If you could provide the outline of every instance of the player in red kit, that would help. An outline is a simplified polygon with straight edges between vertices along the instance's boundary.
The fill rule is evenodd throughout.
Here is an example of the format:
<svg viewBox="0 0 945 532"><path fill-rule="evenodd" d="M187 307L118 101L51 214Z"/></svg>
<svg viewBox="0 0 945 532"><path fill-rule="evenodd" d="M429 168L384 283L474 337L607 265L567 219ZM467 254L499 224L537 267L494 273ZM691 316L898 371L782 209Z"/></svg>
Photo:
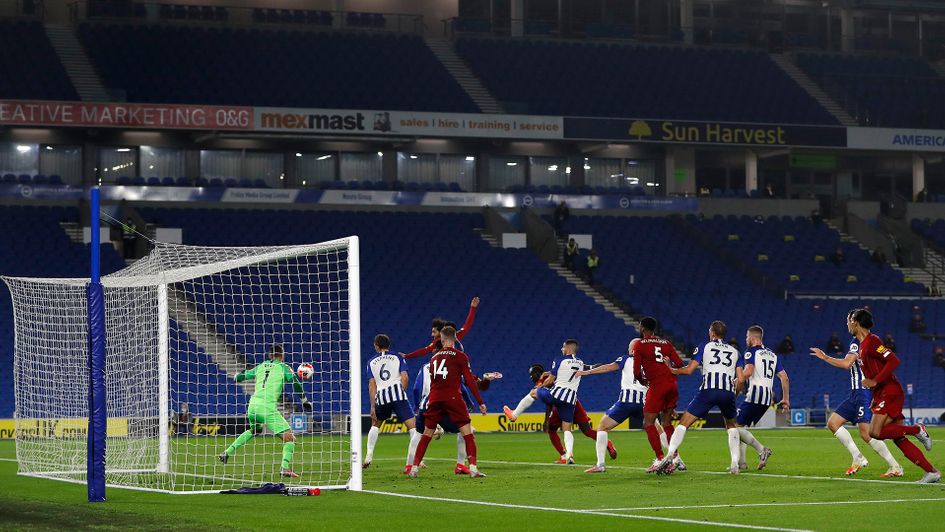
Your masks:
<svg viewBox="0 0 945 532"><path fill-rule="evenodd" d="M426 346L406 354L400 353L405 359L409 359L418 357L435 352L440 349L441 345L440 340L440 332L445 325L449 323L439 318L434 318L431 329L431 342ZM480 302L479 297L474 297L471 301L469 311L466 320L461 328L456 332L456 339L460 342L471 329L475 319L477 309ZM460 350L462 350L462 345L460 344Z"/></svg>
<svg viewBox="0 0 945 532"><path fill-rule="evenodd" d="M924 470L925 474L917 483L934 483L940 481L941 475L922 453L906 436L912 436L922 443L928 452L932 447L932 441L923 424L908 426L903 424L904 418L902 412L904 401L904 393L901 385L893 372L901 362L891 350L884 346L883 341L870 331L874 323L872 314L867 309L857 309L848 314L847 325L849 332L859 340L858 364L861 364L864 376L862 384L871 390L873 395L871 407L872 415L870 434L872 438L882 440L891 439L909 460Z"/></svg>
<svg viewBox="0 0 945 532"><path fill-rule="evenodd" d="M455 348L456 336L456 328L445 326L440 333L441 347L430 360L430 393L427 407L424 417L425 429L417 448L413 465L408 475L415 478L419 471L421 462L438 424L444 416L448 416L464 437L469 465L469 476L474 477L485 477L478 469L476 461L477 450L468 411L462 395L461 382L465 381L466 386L473 394L483 416L488 413L479 391L475 377L472 373L467 355Z"/></svg>
<svg viewBox="0 0 945 532"><path fill-rule="evenodd" d="M683 367L684 363L670 342L655 335L658 323L654 317L644 317L640 323L641 338L635 339L631 342L630 351L634 359L634 378L648 388L644 401L643 414L643 426L652 449L656 455L656 459L646 472L651 473L656 471L655 466L664 458L659 432L655 425L659 415L667 441L671 440L674 430L671 421L674 415L678 399L677 377L671 372L668 361L677 367Z"/></svg>

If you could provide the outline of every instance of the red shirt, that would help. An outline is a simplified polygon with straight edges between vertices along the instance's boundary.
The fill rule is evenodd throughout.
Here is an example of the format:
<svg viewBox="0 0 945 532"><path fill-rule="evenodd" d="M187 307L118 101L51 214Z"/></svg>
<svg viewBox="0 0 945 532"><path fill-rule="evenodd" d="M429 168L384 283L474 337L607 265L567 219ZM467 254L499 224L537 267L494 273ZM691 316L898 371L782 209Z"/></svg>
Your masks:
<svg viewBox="0 0 945 532"><path fill-rule="evenodd" d="M649 336L633 340L631 350L634 360L633 370L635 378L641 382L649 381L650 385L654 383L675 382L677 378L671 371L665 362L668 357L676 367L682 367L684 363L670 342L662 338L654 336Z"/></svg>
<svg viewBox="0 0 945 532"><path fill-rule="evenodd" d="M466 385L473 394L479 405L485 404L479 391L476 379L472 373L468 356L464 353L454 348L441 348L431 359L429 368L431 379L429 402L456 400L463 401L461 389L461 379L465 380Z"/></svg>
<svg viewBox="0 0 945 532"><path fill-rule="evenodd" d="M476 311L476 307L470 307L466 320L460 329L457 331L456 336L457 340L461 341L468 333L474 323ZM425 347L419 349L404 355L405 359L415 358L423 355L431 353L441 348L439 337Z"/></svg>
<svg viewBox="0 0 945 532"><path fill-rule="evenodd" d="M884 389L894 390L898 388L901 392L901 385L893 372L900 362L896 354L886 347L877 335L870 333L860 342L858 354L858 361L862 366L863 373L867 378L878 381L873 390L874 395Z"/></svg>

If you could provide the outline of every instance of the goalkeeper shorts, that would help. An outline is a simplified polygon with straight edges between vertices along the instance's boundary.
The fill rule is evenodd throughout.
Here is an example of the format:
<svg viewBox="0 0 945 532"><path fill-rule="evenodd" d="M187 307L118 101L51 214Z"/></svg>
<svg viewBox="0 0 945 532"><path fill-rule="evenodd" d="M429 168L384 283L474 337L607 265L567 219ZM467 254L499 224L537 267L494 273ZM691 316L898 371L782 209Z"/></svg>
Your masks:
<svg viewBox="0 0 945 532"><path fill-rule="evenodd" d="M263 425L267 426L274 434L280 434L290 429L290 425L284 418L275 406L262 406L250 404L247 413L247 418L250 428L254 434L261 433Z"/></svg>

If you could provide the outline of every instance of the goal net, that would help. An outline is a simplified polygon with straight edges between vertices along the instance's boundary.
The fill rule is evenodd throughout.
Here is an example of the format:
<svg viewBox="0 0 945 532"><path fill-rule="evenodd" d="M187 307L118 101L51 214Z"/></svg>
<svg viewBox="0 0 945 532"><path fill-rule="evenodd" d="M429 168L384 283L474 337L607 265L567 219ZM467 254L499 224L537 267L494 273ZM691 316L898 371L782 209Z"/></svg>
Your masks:
<svg viewBox="0 0 945 532"><path fill-rule="evenodd" d="M102 278L105 296L107 424L106 485L180 493L211 492L267 482L313 487L360 489L360 394L358 241L352 237L313 245L233 248L201 247L158 243L149 255L122 270ZM89 337L85 279L4 278L13 297L15 330L16 451L20 474L85 483L89 406ZM286 364L293 370L304 361L313 365L316 374L301 383L312 408L303 410L300 394L287 384L265 424L252 423L246 412L257 381L251 378L236 383L236 375L267 360L273 345L283 346ZM217 457L247 430L257 432L223 462ZM295 436L294 453L284 453L283 437L272 433L284 427L283 419ZM289 465L299 478L284 477L279 473L287 454L292 454Z"/></svg>

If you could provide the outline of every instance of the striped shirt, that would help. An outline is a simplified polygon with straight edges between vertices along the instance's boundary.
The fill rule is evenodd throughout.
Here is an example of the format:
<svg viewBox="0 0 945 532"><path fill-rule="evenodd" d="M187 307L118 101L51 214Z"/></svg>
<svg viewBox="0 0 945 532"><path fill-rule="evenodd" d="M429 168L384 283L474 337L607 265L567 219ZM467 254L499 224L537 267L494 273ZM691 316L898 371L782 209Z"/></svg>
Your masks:
<svg viewBox="0 0 945 532"><path fill-rule="evenodd" d="M861 384L864 377L861 365L863 364L859 358L859 343L857 339L853 337L849 349L848 354L853 354L858 356L855 362L850 368L850 386L853 391L865 389L865 387Z"/></svg>
<svg viewBox="0 0 945 532"><path fill-rule="evenodd" d="M713 389L735 392L736 367L739 359L739 354L735 347L716 339L705 344L703 348L697 348L694 354L693 359L699 362L702 368L703 380L700 390Z"/></svg>
<svg viewBox="0 0 945 532"><path fill-rule="evenodd" d="M746 351L743 358L739 362L740 367L753 365L753 370L748 379L748 388L746 394L746 401L755 404L769 405L773 403L774 395L773 388L775 375L783 370L779 357L773 352L762 345L751 347Z"/></svg>
<svg viewBox="0 0 945 532"><path fill-rule="evenodd" d="M562 356L555 359L552 363L551 367L552 371L555 375L555 381L550 392L553 397L569 404L575 404L577 400L577 393L581 378L576 372L586 367L583 361L572 356Z"/></svg>
<svg viewBox="0 0 945 532"><path fill-rule="evenodd" d="M618 402L626 403L643 404L648 388L635 379L633 368L634 363L632 354L626 356L619 357L614 361L621 369L621 390L618 398Z"/></svg>
<svg viewBox="0 0 945 532"><path fill-rule="evenodd" d="M418 405L418 411L424 411L428 408L430 394L431 378L429 369L430 363L428 362L422 366L418 373L414 382L413 393L414 402ZM471 393L463 382L461 389L464 401L468 408L473 408L475 403Z"/></svg>
<svg viewBox="0 0 945 532"><path fill-rule="evenodd" d="M367 366L368 378L374 380L376 386L375 403L381 405L408 399L402 384L401 372L406 372L406 364L401 356L387 352L377 354L368 361Z"/></svg>

